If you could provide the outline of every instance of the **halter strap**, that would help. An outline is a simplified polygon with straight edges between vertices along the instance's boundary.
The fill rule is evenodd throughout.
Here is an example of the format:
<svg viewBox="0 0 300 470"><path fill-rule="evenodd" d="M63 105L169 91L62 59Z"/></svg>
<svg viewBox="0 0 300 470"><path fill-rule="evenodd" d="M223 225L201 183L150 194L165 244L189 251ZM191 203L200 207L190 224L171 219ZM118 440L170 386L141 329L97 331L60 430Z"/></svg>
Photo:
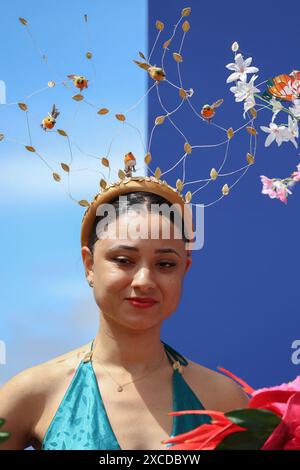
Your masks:
<svg viewBox="0 0 300 470"><path fill-rule="evenodd" d="M174 350L171 346L167 345L164 341L161 340L161 341L163 345L169 361L175 371L178 370L181 374L182 372L182 365L187 366L188 362L181 354ZM93 339L91 343L90 349L86 354L83 359L84 364L85 363L90 361L92 357L93 353L94 343L95 339Z"/></svg>

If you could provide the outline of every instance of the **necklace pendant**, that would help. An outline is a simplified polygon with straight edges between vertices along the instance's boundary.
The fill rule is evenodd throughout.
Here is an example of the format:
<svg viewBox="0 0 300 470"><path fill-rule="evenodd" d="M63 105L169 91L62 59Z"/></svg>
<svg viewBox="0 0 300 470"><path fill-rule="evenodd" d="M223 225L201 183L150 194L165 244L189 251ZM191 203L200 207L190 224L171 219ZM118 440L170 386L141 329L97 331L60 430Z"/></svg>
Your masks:
<svg viewBox="0 0 300 470"><path fill-rule="evenodd" d="M123 388L120 384L117 389L118 392L122 392L123 390Z"/></svg>

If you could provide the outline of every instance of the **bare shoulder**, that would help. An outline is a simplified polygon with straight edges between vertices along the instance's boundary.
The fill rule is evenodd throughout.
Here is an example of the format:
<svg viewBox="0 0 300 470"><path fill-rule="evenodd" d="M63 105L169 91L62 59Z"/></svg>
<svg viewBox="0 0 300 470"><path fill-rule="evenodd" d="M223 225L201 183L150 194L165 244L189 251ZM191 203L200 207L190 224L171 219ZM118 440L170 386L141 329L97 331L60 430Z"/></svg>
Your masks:
<svg viewBox="0 0 300 470"><path fill-rule="evenodd" d="M23 449L32 444L32 436L34 427L42 415L47 402L65 382L71 379L78 364L89 348L89 343L76 349L63 354L52 359L29 368L25 369L18 373L1 386L0 391L0 417L5 419L5 430L11 433L11 437L1 445L1 449Z"/></svg>
<svg viewBox="0 0 300 470"><path fill-rule="evenodd" d="M220 373L195 362L187 358L188 362L188 366L184 370L184 377L202 403L205 409L227 412L234 409L247 407L249 399L240 386L232 379Z"/></svg>
<svg viewBox="0 0 300 470"><path fill-rule="evenodd" d="M61 376L65 378L73 375L79 363L89 349L90 345L89 343L46 361L24 370L19 373L11 379L19 383L21 387L28 388L32 392L41 393L49 391L54 387L60 383L58 381Z"/></svg>

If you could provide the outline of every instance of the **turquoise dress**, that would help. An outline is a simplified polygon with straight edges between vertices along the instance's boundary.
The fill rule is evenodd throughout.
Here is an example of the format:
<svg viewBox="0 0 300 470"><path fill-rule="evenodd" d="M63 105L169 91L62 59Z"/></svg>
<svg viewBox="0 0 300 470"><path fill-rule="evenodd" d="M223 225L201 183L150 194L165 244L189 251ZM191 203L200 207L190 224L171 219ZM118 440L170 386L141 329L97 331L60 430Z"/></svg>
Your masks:
<svg viewBox="0 0 300 470"><path fill-rule="evenodd" d="M91 358L93 347L92 341L91 349L86 356L82 359L46 433L42 443L41 450L122 450L113 431L104 406L92 364ZM202 404L184 379L178 368L179 364L186 367L189 363L182 355L162 341L166 353L173 370L173 409L165 412L174 411L200 409L204 409ZM184 433L197 427L204 423L209 423L212 419L207 415L188 414L184 415L173 416L173 423L171 437ZM166 449L174 444L166 444Z"/></svg>

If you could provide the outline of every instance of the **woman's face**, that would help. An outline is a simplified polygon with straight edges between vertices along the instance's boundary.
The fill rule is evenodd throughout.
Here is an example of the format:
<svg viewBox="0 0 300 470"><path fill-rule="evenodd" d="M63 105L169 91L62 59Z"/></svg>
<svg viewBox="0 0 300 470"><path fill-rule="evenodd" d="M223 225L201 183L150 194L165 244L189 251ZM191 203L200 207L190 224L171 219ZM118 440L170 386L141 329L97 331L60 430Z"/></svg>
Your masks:
<svg viewBox="0 0 300 470"><path fill-rule="evenodd" d="M98 239L94 247L94 258L87 246L82 248L82 256L88 280L93 282L95 300L103 314L118 323L134 329L147 328L161 322L175 311L180 300L183 278L191 264L191 257L188 256L182 239L176 238L177 228L164 216L147 212L144 214L132 212L128 215L122 214L117 220L110 223L105 238ZM153 305L146 308L139 308L126 299L132 297L149 297L158 301ZM158 239L151 238L154 229ZM164 237L170 228L170 236ZM143 226L143 234L140 233ZM127 234L125 239L123 234Z"/></svg>

